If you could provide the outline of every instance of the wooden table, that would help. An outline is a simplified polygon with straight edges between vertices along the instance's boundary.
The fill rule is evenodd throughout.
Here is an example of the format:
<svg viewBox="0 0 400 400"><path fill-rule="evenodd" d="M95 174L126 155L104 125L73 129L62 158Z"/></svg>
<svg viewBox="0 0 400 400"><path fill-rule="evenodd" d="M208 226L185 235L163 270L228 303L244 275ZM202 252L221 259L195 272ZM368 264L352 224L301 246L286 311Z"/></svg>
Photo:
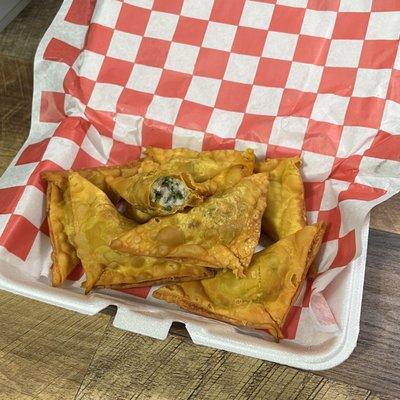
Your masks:
<svg viewBox="0 0 400 400"><path fill-rule="evenodd" d="M112 322L115 310L109 308L95 316L90 317L0 291L0 399L162 399L361 399L400 398L400 321L398 307L400 300L400 197L397 196L374 210L372 216L360 334L357 348L349 359L337 368L317 373L312 373L196 345L191 342L182 326L174 325L167 340L159 341L114 328ZM32 64L35 48L60 4L61 0L33 0L31 4L0 36L0 173L2 173L25 139L29 129L32 88Z"/></svg>

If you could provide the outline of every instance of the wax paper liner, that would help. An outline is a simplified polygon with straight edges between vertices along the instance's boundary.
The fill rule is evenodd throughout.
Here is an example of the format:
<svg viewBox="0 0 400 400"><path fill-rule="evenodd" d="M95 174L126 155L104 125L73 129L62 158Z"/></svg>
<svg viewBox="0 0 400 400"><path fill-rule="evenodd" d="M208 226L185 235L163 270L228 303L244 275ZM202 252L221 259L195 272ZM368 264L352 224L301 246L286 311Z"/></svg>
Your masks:
<svg viewBox="0 0 400 400"><path fill-rule="evenodd" d="M362 268L365 262L366 228L371 208L396 193L400 187L400 57L399 53L400 5L383 1L310 1L176 0L171 1L153 0L99 1L67 0L63 5L41 42L35 58L32 124L29 137L0 180L0 277L6 282L14 272L48 285L51 252L45 215L44 188L39 175L42 170L64 169L121 163L138 157L145 146L175 147L184 146L199 150L222 148L253 148L259 158L300 155L304 162L303 170L309 223L325 219L328 228L319 258L319 274L315 281L307 282L290 313L285 329L289 342L300 345L319 345L348 328L338 317L338 306L344 290L357 290L344 285L351 268ZM156 304L160 312L172 308L151 298L152 288L141 288L122 292L104 291L115 298L135 296L145 298L145 304ZM78 268L70 277L69 283L56 293L69 290L81 296L82 271ZM250 337L260 335L266 340L264 333L231 328ZM365 248L361 262L355 261Z"/></svg>

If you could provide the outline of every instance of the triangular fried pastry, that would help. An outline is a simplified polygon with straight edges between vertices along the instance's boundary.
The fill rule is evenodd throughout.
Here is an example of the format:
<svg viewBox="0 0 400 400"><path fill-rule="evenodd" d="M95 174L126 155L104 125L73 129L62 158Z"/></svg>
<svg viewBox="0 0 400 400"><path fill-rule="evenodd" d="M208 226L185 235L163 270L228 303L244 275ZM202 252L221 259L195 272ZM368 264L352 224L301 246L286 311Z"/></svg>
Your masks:
<svg viewBox="0 0 400 400"><path fill-rule="evenodd" d="M92 168L79 169L75 171L99 188L109 196L111 200L115 203L121 198L118 196L111 190L106 181L107 178L125 177L131 176L137 174L141 164L140 160L135 160L127 164L116 166L104 166ZM58 186L62 190L66 189L68 185L68 171L44 171L40 176L48 182L52 182Z"/></svg>
<svg viewBox="0 0 400 400"><path fill-rule="evenodd" d="M50 181L47 188L47 208L50 239L53 249L51 257L53 263L52 268L52 286L60 286L77 265L79 262L75 249L70 240L73 229L72 216L68 192L61 190L58 186Z"/></svg>
<svg viewBox="0 0 400 400"><path fill-rule="evenodd" d="M161 216L173 214L188 207L193 207L202 202L204 197L212 195L216 190L216 184L211 182L195 183L192 178L188 173L170 173L166 171L153 171L151 172L141 173L128 177L107 178L107 182L114 192L118 194L130 204L134 209L146 214L150 217Z"/></svg>
<svg viewBox="0 0 400 400"><path fill-rule="evenodd" d="M244 271L249 264L255 248L259 241L262 215L266 205L266 200L268 179L267 174L256 174L244 178L235 186L218 195L210 197L198 206L185 213L181 213L159 218L155 218L121 235L111 242L111 247L117 250L133 254L184 260L216 268L231 268L237 276L243 276Z"/></svg>
<svg viewBox="0 0 400 400"><path fill-rule="evenodd" d="M136 223L126 218L119 213L106 195L99 189L77 173L69 173L69 184L74 224L74 243L86 275L85 289L87 293L95 286L119 287L146 286L156 283L173 280L186 279L197 279L207 276L212 276L213 272L207 269L196 266L192 268L189 264L182 265L177 262L155 258L133 256L113 250L109 246L111 239L135 227Z"/></svg>
<svg viewBox="0 0 400 400"><path fill-rule="evenodd" d="M158 285L170 282L179 282L190 281L207 278L214 276L214 271L208 268L203 267L186 263L180 263L176 261L159 258L135 256L130 256L130 260L135 259L135 267L128 263L122 263L110 267L106 267L93 287L118 289L123 288Z"/></svg>
<svg viewBox="0 0 400 400"><path fill-rule="evenodd" d="M151 160L159 164L161 169L173 172L186 172L190 174L195 182L204 182L217 177L218 189L218 193L233 185L237 183L240 179L253 173L255 161L255 156L253 150L249 149L244 151L230 150L219 150L199 152L183 148L169 149L154 148L150 147L145 150L145 161ZM228 170L235 166L234 170ZM236 180L232 179L236 176ZM228 185L231 181L231 186Z"/></svg>
<svg viewBox="0 0 400 400"><path fill-rule="evenodd" d="M167 149L149 146L144 152L145 160L149 159L160 164L163 164L175 158L195 158L199 156L202 152L198 152L198 151L180 147L172 149Z"/></svg>
<svg viewBox="0 0 400 400"><path fill-rule="evenodd" d="M238 280L230 270L218 271L215 277L194 282L188 282L166 286L159 289L154 293L154 297L176 304L185 309L192 312L237 325L267 330L277 339L283 338L282 329L289 311L299 292L308 270L320 247L325 227L322 222L306 227L255 254L244 278Z"/></svg>
<svg viewBox="0 0 400 400"><path fill-rule="evenodd" d="M42 173L42 178L48 182L47 193L47 209L50 238L53 249L51 257L53 262L52 271L52 286L60 286L79 263L74 246L72 242L72 230L73 228L72 215L68 190L68 171L46 171ZM133 161L125 165L119 166L110 166L82 169L76 171L108 194L111 200L116 203L120 197L116 195L108 186L106 182L106 177L127 176L136 174L140 165L140 161Z"/></svg>
<svg viewBox="0 0 400 400"><path fill-rule="evenodd" d="M302 163L299 157L282 159L270 159L263 162L256 163L256 172L267 172L269 175L269 185L267 199L267 206L264 213L262 223L262 229L272 240L278 240L292 234L301 229L306 225L305 203L304 196L304 187L300 172L300 168Z"/></svg>
<svg viewBox="0 0 400 400"><path fill-rule="evenodd" d="M185 149L167 150L151 148L147 150L151 155L153 151L156 162L151 158L147 158L142 161L137 175L126 177L110 177L106 178L107 183L117 195L125 199L130 205L126 215L141 223L146 222L153 217L173 214L186 208L195 206L201 202L204 198L214 194L218 194L235 185L244 177L252 174L254 167L254 154L251 149L244 152L229 150L206 152L200 153Z"/></svg>

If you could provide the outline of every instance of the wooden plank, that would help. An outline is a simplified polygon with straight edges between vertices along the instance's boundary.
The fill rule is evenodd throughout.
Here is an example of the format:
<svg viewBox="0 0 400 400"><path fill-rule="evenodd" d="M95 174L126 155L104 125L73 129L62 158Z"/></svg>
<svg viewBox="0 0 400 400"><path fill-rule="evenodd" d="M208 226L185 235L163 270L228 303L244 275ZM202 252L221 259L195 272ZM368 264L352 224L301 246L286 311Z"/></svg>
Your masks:
<svg viewBox="0 0 400 400"><path fill-rule="evenodd" d="M34 397L24 394L8 387L3 384L2 385L0 389L0 400L32 400L35 398Z"/></svg>
<svg viewBox="0 0 400 400"><path fill-rule="evenodd" d="M0 55L0 96L2 97L23 99L31 102L33 86L33 68L32 61L28 61L14 58L2 55Z"/></svg>
<svg viewBox="0 0 400 400"><path fill-rule="evenodd" d="M83 381L77 396L77 400L102 399L115 398L136 400L153 399L200 399L204 400L225 399L261 399L265 398L290 400L291 399L368 399L369 391L349 385L332 381L307 372L251 358L192 344L189 338L170 336L164 341L148 338L109 326Z"/></svg>
<svg viewBox="0 0 400 400"><path fill-rule="evenodd" d="M400 235L371 230L370 234L361 318L360 334L357 347L350 358L338 367L328 371L318 373L323 376L339 380L384 394L390 398L400 398L400 344L399 340L400 328L400 315L398 311L398 306L400 302L400 294L399 290L400 284L399 264L400 256Z"/></svg>
<svg viewBox="0 0 400 400"><path fill-rule="evenodd" d="M377 400L382 399L385 397L380 397L376 395L371 393L368 397L367 400Z"/></svg>
<svg viewBox="0 0 400 400"><path fill-rule="evenodd" d="M29 133L31 111L32 93L32 63L29 61L19 60L8 57L0 56L0 174L2 173L20 148Z"/></svg>
<svg viewBox="0 0 400 400"><path fill-rule="evenodd" d="M0 290L0 395L6 398L27 398L45 399L54 398L73 399L78 389L91 359L110 320L109 316L102 314L90 317L1 291Z"/></svg>
<svg viewBox="0 0 400 400"><path fill-rule="evenodd" d="M0 339L0 399L47 399L52 398L75 399L100 399L104 398L137 399L159 398L200 399L256 399L260 398L285 399L365 399L371 394L368 390L317 376L311 373L193 344L188 338L171 335L166 341L160 341L117 329L109 325L110 317L106 312L94 317L89 317L0 291L0 330L5 333Z"/></svg>
<svg viewBox="0 0 400 400"><path fill-rule="evenodd" d="M0 54L4 55L32 61L38 44L56 14L62 3L62 0L32 0L30 4L14 19L14 21L3 30L0 35Z"/></svg>
<svg viewBox="0 0 400 400"><path fill-rule="evenodd" d="M30 0L2 0L0 11L0 32L24 9Z"/></svg>
<svg viewBox="0 0 400 400"><path fill-rule="evenodd" d="M377 229L390 232L396 233L400 233L400 192L387 201L379 205L372 210L371 215L371 227Z"/></svg>
<svg viewBox="0 0 400 400"><path fill-rule="evenodd" d="M29 130L31 105L29 101L20 100L15 98L0 96L0 174L4 171L17 153L26 139Z"/></svg>
<svg viewBox="0 0 400 400"><path fill-rule="evenodd" d="M349 399L356 400L367 400L370 394L368 391L362 390L353 386L347 385L343 383L333 381L329 381L321 384L311 396L310 399L321 400L332 400L330 399L341 400Z"/></svg>

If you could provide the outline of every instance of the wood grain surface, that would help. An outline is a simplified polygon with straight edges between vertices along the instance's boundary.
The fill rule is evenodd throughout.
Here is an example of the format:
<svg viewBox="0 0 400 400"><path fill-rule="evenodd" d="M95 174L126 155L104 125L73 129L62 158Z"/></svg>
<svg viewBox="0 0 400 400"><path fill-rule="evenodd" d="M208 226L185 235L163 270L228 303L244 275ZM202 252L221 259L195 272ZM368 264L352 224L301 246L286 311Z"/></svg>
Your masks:
<svg viewBox="0 0 400 400"><path fill-rule="evenodd" d="M387 201L380 204L373 209L371 213L371 227L377 229L400 234L400 194L397 194Z"/></svg>
<svg viewBox="0 0 400 400"><path fill-rule="evenodd" d="M400 398L400 381L399 317L397 309L400 298L397 288L400 284L398 260L400 256L400 236L371 229L366 275L364 298L361 317L361 329L358 345L351 357L341 365L331 370L317 373L311 373L192 344L179 324L166 341L160 341L120 330L111 326L113 311L93 317L82 316L72 312L3 292L0 297L0 330L6 334L0 339L0 384L7 398L19 398L20 393L28 398L131 399L159 398L168 399L258 398L283 399L361 399L372 398L370 391L381 394L373 398Z"/></svg>
<svg viewBox="0 0 400 400"><path fill-rule="evenodd" d="M351 357L337 368L317 373L308 372L200 346L194 345L181 324L175 323L167 340L160 341L120 330L112 326L114 310L110 308L95 316L90 317L0 291L0 400L31 399L256 399L366 399L370 400L400 398L400 335L398 305L400 301L400 266L400 235L385 232L400 232L400 195L383 204L372 211L371 224L376 230L371 230L368 255L364 296L358 345ZM29 131L32 90L32 66L34 53L40 39L61 3L61 0L32 0L31 4L0 35L0 174L5 169L25 139Z"/></svg>
<svg viewBox="0 0 400 400"><path fill-rule="evenodd" d="M369 391L339 382L334 382L307 372L222 351L200 346L194 347L189 338L170 336L164 341L159 341L110 327L106 332L77 394L77 399L116 398L142 400L152 398L179 399L329 399L340 396L344 398L365 399L370 395ZM130 371L129 375L122 372ZM146 352L141 351L146 347Z"/></svg>
<svg viewBox="0 0 400 400"><path fill-rule="evenodd" d="M61 5L63 0L31 0L30 4L15 18L13 22L4 29L0 34L0 55L8 56L32 61L37 47L43 35L47 29Z"/></svg>
<svg viewBox="0 0 400 400"><path fill-rule="evenodd" d="M370 399L372 395L370 390L346 383L276 364L205 347L194 345L188 337L172 333L164 342L118 329L111 325L112 313L106 312L90 317L0 291L0 330L5 333L0 337L0 399L160 399L365 399ZM375 400L387 397L374 395Z"/></svg>
<svg viewBox="0 0 400 400"><path fill-rule="evenodd" d="M32 96L32 61L20 60L0 55L0 153L0 173L2 173L21 146L29 133Z"/></svg>
<svg viewBox="0 0 400 400"><path fill-rule="evenodd" d="M73 399L79 387L91 360L110 321L110 316L102 314L91 317L86 316L0 291L0 398L12 398L19 399L21 394L36 399Z"/></svg>

